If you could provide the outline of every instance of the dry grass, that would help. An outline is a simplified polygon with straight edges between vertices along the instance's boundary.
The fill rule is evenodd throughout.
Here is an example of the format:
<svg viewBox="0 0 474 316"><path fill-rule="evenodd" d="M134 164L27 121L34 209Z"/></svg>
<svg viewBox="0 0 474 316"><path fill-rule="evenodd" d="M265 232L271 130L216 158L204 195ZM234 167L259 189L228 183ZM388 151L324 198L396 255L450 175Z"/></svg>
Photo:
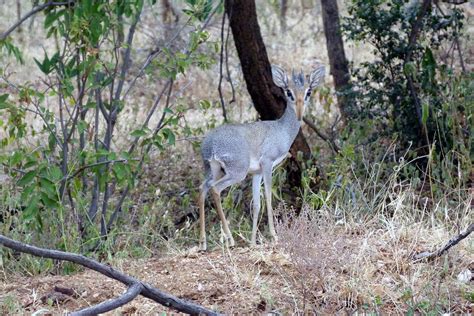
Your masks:
<svg viewBox="0 0 474 316"><path fill-rule="evenodd" d="M364 311L364 306L368 311L400 314L412 309L423 313L432 312L441 313L446 312L469 313L473 305L464 296L472 291L472 281L465 284L457 280L458 273L474 269L474 245L472 240L467 240L448 255L433 262L414 262L412 258L413 254L439 247L457 232L448 229L440 224L429 227L426 222L404 222L377 216L369 222L357 223L337 223L331 224L314 219L315 211L303 210L299 216L292 215L288 216L289 224L279 225L280 246L284 253L288 253L297 273L294 282L302 297L306 294L306 305L297 306L302 311L312 308L317 311L331 307L333 312L343 309Z"/></svg>
<svg viewBox="0 0 474 316"><path fill-rule="evenodd" d="M292 219L290 228L280 223L279 230L280 241L274 245L268 244L254 248L239 247L233 250L218 249L204 254L198 253L193 249L182 254L159 256L153 259L133 260L112 259L112 264L118 268L177 296L194 301L227 314L274 312L283 314L298 313L321 313L325 314L374 312L384 314L403 314L412 311L422 314L434 313L470 314L474 306L472 281L462 282L457 277L461 272L474 269L474 247L472 239L463 241L446 255L432 262L414 262L411 258L412 254L423 250L436 248L450 238L454 232L441 225L430 227L421 222L405 223L393 221L377 224L373 221L356 224L327 223L311 220L308 209ZM4 281L0 286L0 309L3 314L28 313L44 309L54 314L63 313L116 296L124 290L123 286L91 271L85 271L69 276L55 276L25 277L14 275L3 276ZM159 306L141 298L122 308L117 312L128 314L154 314L167 311ZM51 293L55 285L70 288L77 292L78 296L58 305L41 302L41 297ZM5 303L13 300L17 309Z"/></svg>

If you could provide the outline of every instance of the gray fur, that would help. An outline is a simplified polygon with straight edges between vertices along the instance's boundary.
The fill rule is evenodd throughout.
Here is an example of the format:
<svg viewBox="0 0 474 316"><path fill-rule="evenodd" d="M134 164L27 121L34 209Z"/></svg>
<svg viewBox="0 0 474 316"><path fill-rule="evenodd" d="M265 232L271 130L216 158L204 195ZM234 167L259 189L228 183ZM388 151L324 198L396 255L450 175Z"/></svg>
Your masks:
<svg viewBox="0 0 474 316"><path fill-rule="evenodd" d="M288 79L286 73L284 69L278 66L274 65L273 64L271 68L272 72L272 77L275 84L279 87L285 89L288 87Z"/></svg>
<svg viewBox="0 0 474 316"><path fill-rule="evenodd" d="M304 75L302 70L300 73L295 73L293 69L292 74L292 79L296 88L299 90L303 90L304 88Z"/></svg>
<svg viewBox="0 0 474 316"><path fill-rule="evenodd" d="M322 65L320 65L317 67L311 72L309 82L309 88L312 90L321 84L322 80L324 79L325 73L325 67Z"/></svg>

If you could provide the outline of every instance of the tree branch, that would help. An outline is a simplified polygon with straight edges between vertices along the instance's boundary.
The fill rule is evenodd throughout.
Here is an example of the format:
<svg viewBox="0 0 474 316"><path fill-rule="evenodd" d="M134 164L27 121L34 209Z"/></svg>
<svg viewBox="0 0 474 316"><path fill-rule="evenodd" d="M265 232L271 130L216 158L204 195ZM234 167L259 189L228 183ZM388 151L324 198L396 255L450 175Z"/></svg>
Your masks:
<svg viewBox="0 0 474 316"><path fill-rule="evenodd" d="M471 234L474 230L474 223L471 223L465 231L453 237L441 248L433 252L424 252L414 255L413 258L415 261L426 260L433 260L433 259L441 256L442 255L452 247L454 246Z"/></svg>
<svg viewBox="0 0 474 316"><path fill-rule="evenodd" d="M339 146L335 143L333 139L326 135L317 128L315 124L305 117L303 117L303 121L323 140L329 144L331 148L335 153L339 153L341 151L340 150Z"/></svg>
<svg viewBox="0 0 474 316"><path fill-rule="evenodd" d="M95 163L87 165L85 165L81 167L72 174L66 177L67 180L71 179L75 177L80 174L80 173L86 169L102 165L107 164L123 163L127 163L128 161L128 159L118 159L116 160L112 160L102 161Z"/></svg>
<svg viewBox="0 0 474 316"><path fill-rule="evenodd" d="M423 19L431 6L432 2L431 0L423 0L423 1L413 24L410 32L408 45L407 52L405 56L403 65L405 66L407 63L411 62L411 58L417 42L420 31L423 25ZM423 124L422 117L422 109L421 105L415 85L413 78L411 74L405 74L411 96L415 105L416 113L421 131L425 140L425 145L429 146L429 142L428 135L425 124Z"/></svg>
<svg viewBox="0 0 474 316"><path fill-rule="evenodd" d="M224 55L224 50L225 46L224 39L225 21L226 15L224 12L222 16L221 31L221 44L220 55L219 72L219 76L218 91L220 99L224 121L225 122L227 122L227 115L225 106L225 102L223 97L222 88L223 73Z"/></svg>
<svg viewBox="0 0 474 316"><path fill-rule="evenodd" d="M138 284L142 286L140 294L160 304L178 311L195 315L199 314L210 315L219 315L219 314L202 306L178 298L162 291L150 285L130 276L116 270L111 267L79 254L41 248L22 243L11 239L3 235L0 235L0 242L3 246L20 252L29 254L40 257L72 262L98 272L108 277L116 280L128 286L132 286ZM135 288L128 291L130 296L136 290Z"/></svg>
<svg viewBox="0 0 474 316"><path fill-rule="evenodd" d="M74 316L97 315L103 313L116 309L128 303L137 297L143 289L143 285L140 283L135 283L129 287L125 293L118 297L101 303L72 313L69 315Z"/></svg>
<svg viewBox="0 0 474 316"><path fill-rule="evenodd" d="M17 28L25 21L32 16L41 11L49 7L56 6L73 5L75 1L69 1L59 2L49 1L45 3L44 4L33 7L34 8L22 17L13 25L6 31L0 35L0 41L4 40Z"/></svg>
<svg viewBox="0 0 474 316"><path fill-rule="evenodd" d="M442 0L442 2L454 5L460 5L468 2L470 0Z"/></svg>

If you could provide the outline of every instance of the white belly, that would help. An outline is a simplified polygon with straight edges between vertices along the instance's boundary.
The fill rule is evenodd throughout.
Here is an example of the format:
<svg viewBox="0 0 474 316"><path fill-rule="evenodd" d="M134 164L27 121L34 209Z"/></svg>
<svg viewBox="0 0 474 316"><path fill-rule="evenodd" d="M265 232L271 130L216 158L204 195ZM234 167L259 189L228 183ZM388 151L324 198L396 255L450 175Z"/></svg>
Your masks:
<svg viewBox="0 0 474 316"><path fill-rule="evenodd" d="M261 172L261 168L260 157L258 159L255 157L251 157L250 162L248 173L255 174L257 174ZM276 168L283 160L287 157L288 153L285 153L285 154L279 157L275 160L274 161L272 165L272 169Z"/></svg>
<svg viewBox="0 0 474 316"><path fill-rule="evenodd" d="M276 159L273 163L272 168L273 169L279 165L288 155L288 153L286 153Z"/></svg>
<svg viewBox="0 0 474 316"><path fill-rule="evenodd" d="M248 172L253 174L256 173L260 173L261 170L260 159L254 158L256 157L251 157L250 161L249 170Z"/></svg>

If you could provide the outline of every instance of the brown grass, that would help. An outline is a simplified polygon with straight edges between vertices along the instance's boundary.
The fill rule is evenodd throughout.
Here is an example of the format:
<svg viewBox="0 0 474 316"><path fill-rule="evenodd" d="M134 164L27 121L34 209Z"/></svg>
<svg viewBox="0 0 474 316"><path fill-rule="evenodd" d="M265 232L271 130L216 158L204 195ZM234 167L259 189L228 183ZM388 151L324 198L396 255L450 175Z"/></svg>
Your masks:
<svg viewBox="0 0 474 316"><path fill-rule="evenodd" d="M424 223L402 223L393 221L383 224L363 223L347 225L334 223L319 223L316 228L307 210L297 216L292 214L290 227L279 226L280 241L274 245L267 244L255 248L239 247L233 250L216 249L208 253L198 253L193 249L181 254L158 256L152 259L134 260L112 259L112 264L120 269L173 294L228 314L275 312L286 314L299 313L315 313L332 314L336 313L373 312L384 314L403 314L411 310L420 314L435 313L469 314L473 312L472 289L472 280L464 283L456 278L462 271L474 269L473 239L463 241L444 256L432 262L413 262L411 255L422 250L436 248L451 237L453 232L440 225L429 227ZM125 288L121 285L89 270L68 276L49 276L27 277L15 275L3 276L4 281L0 286L0 310L2 314L21 313L31 313L44 308L54 314L63 313L119 295ZM141 297L117 311L128 314L156 314L168 310ZM79 296L57 305L40 302L41 297L51 293L55 285L73 289ZM15 308L5 304L10 300L16 303Z"/></svg>

